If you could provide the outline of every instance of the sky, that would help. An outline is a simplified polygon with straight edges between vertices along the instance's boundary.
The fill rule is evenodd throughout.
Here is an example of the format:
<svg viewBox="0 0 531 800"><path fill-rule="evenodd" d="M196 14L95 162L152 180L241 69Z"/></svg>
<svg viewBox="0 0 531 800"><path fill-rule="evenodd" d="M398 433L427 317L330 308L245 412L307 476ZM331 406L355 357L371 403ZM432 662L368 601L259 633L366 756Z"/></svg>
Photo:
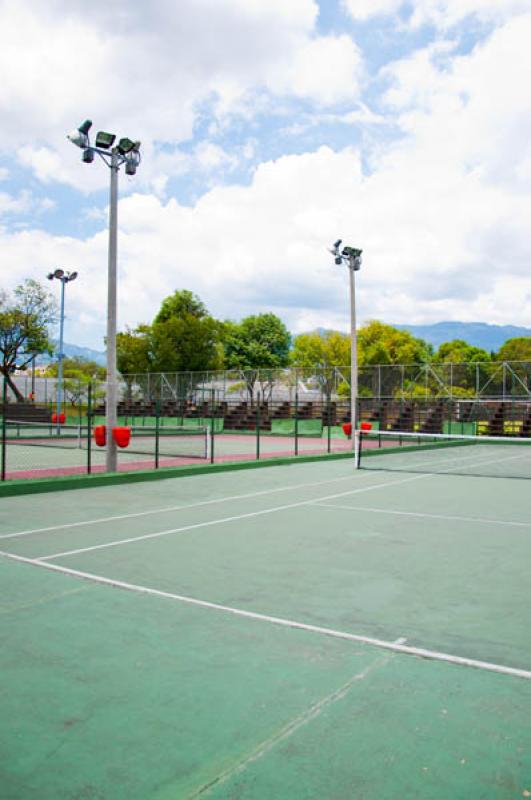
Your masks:
<svg viewBox="0 0 531 800"><path fill-rule="evenodd" d="M356 277L358 320L380 319L388 323L425 324L448 319L531 326L531 0L150 0L46 0L0 0L0 266L3 289L11 290L27 278L38 279L59 297L60 283L47 284L46 273L58 267L80 273L66 288L65 341L102 351L106 322L109 169L99 160L87 165L65 135L89 117L98 129L141 140L142 162L135 177L119 172L118 329L151 322L164 298L179 288L194 291L217 319L237 319L271 310L296 334L319 327L348 330L348 274L326 250L337 239L363 250L363 265Z"/></svg>

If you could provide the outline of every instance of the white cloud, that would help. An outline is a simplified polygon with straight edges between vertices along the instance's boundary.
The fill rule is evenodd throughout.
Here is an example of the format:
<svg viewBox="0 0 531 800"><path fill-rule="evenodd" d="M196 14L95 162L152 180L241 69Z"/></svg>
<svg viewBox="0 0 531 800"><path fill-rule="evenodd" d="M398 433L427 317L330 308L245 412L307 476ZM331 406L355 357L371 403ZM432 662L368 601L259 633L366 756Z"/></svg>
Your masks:
<svg viewBox="0 0 531 800"><path fill-rule="evenodd" d="M318 37L314 31L319 8L314 0L180 0L179 4L155 0L149 7L120 0L87 4L57 0L44 4L22 0L0 3L0 112L4 121L0 135L0 150L20 148L22 162L34 170L39 180L67 182L84 191L104 185L102 177L89 177L67 165L77 162L73 149L63 141L66 133L88 116L106 129L141 139L148 154L154 142L176 144L191 137L201 104L216 101L219 114L242 110L251 115L261 108L261 93L272 91L310 99L322 104L355 94L361 66L359 51L348 37Z"/></svg>
<svg viewBox="0 0 531 800"><path fill-rule="evenodd" d="M391 15L397 13L403 4L404 0L342 0L342 4L345 10L351 15L353 19L363 21L375 16L386 15Z"/></svg>
<svg viewBox="0 0 531 800"><path fill-rule="evenodd" d="M273 90L314 99L323 104L333 104L343 100L358 98L360 88L360 80L363 72L361 52L349 36L343 35L323 37L309 41L293 53L289 63L279 63L270 81L270 85Z"/></svg>
<svg viewBox="0 0 531 800"><path fill-rule="evenodd" d="M382 16L407 17L407 24L411 27L416 28L426 24L433 25L440 29L449 29L461 22L468 17L473 16L484 22L502 22L517 14L529 11L529 0L410 0L342 0L343 7L354 20L365 21L373 17Z"/></svg>

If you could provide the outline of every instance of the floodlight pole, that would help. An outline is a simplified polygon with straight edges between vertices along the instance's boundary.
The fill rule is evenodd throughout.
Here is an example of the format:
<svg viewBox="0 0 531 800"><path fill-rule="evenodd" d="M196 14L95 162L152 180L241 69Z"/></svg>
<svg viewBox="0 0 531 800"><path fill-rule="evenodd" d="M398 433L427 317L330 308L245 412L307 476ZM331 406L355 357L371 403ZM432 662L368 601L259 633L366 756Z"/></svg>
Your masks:
<svg viewBox="0 0 531 800"><path fill-rule="evenodd" d="M118 394L116 352L117 301L117 217L118 195L118 172L121 165L125 165L126 174L134 176L141 159L139 150L141 143L125 137L119 140L118 145L113 147L116 135L100 131L97 135L95 146L90 144L89 132L92 126L92 121L87 119L67 138L83 151L82 162L92 163L96 153L111 170L110 187L109 222L108 266L107 321L106 349L107 353L106 407L106 471L111 472L117 471L117 447L112 434L117 422L117 402Z"/></svg>
<svg viewBox="0 0 531 800"><path fill-rule="evenodd" d="M64 322L65 287L66 280L61 277L61 295L60 318L59 346L58 361L58 377L57 396L56 415L57 425L60 426L60 418L62 403L62 391L63 369L63 344Z"/></svg>
<svg viewBox="0 0 531 800"><path fill-rule="evenodd" d="M111 472L117 471L117 447L113 437L112 432L117 423L117 378L116 355L117 301L117 226L118 174L120 162L117 149L113 148L111 153L110 168L109 240L108 253L108 291L107 314L107 337L106 341L107 359L106 394L106 471Z"/></svg>
<svg viewBox="0 0 531 800"><path fill-rule="evenodd" d="M351 405L350 409L352 444L355 465L357 469L359 452L358 409L358 367L357 344L356 309L355 280L355 272L360 270L362 250L351 247L345 247L340 251L342 240L337 240L330 251L334 257L335 263L339 265L346 263L349 270L350 308L351 367Z"/></svg>
<svg viewBox="0 0 531 800"><path fill-rule="evenodd" d="M65 287L66 283L76 279L78 272L66 272L62 269L58 269L54 272L50 272L47 276L49 280L59 279L61 286L60 323L58 361L58 370L56 400L57 428L58 434L60 429L60 417L62 409L63 367L63 361L64 355L63 351L64 339L64 329ZM33 362L32 389L32 394L34 391L34 382L35 356Z"/></svg>
<svg viewBox="0 0 531 800"><path fill-rule="evenodd" d="M351 344L351 414L352 440L355 463L356 467L358 463L358 450L359 444L357 404L358 406L358 369L357 346L356 309L355 282L355 270L354 259L350 256L349 261L350 306Z"/></svg>

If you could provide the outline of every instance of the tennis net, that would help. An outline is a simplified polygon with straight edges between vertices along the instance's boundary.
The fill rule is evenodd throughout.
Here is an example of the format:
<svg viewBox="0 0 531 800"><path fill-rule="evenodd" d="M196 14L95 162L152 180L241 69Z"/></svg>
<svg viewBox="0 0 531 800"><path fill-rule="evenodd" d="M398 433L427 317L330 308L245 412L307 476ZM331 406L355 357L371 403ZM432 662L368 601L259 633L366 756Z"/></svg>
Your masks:
<svg viewBox="0 0 531 800"><path fill-rule="evenodd" d="M208 455L208 431L206 427L158 427L139 426L131 428L131 437L129 445L124 448L119 448L119 453L150 456L154 458L193 458L206 459ZM45 447L86 449L90 443L88 425L80 425L18 421L8 420L5 426L6 445L21 445L29 447ZM91 446L94 451L106 449L97 447L92 438Z"/></svg>
<svg viewBox="0 0 531 800"><path fill-rule="evenodd" d="M83 439L87 439L88 429L84 426L80 425L49 423L42 423L26 421L7 420L5 424L5 437L7 445L40 446L66 448L82 448Z"/></svg>
<svg viewBox="0 0 531 800"><path fill-rule="evenodd" d="M478 436L447 434L437 434L391 431L360 431L359 467L363 469L417 473L451 474L488 477L531 479L531 438Z"/></svg>

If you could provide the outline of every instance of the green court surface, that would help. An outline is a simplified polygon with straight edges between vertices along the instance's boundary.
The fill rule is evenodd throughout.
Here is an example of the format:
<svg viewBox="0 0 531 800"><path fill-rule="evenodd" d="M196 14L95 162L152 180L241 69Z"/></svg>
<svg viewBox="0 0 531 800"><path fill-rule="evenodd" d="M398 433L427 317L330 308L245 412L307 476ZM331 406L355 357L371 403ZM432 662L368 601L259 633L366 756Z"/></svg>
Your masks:
<svg viewBox="0 0 531 800"><path fill-rule="evenodd" d="M184 477L1 499L0 546L2 661L0 798L8 800L238 798L249 800L437 798L519 798L531 796L531 583L529 576L531 525L529 481L475 476L475 466L486 454L468 455L470 474L362 469L355 472L351 459Z"/></svg>

